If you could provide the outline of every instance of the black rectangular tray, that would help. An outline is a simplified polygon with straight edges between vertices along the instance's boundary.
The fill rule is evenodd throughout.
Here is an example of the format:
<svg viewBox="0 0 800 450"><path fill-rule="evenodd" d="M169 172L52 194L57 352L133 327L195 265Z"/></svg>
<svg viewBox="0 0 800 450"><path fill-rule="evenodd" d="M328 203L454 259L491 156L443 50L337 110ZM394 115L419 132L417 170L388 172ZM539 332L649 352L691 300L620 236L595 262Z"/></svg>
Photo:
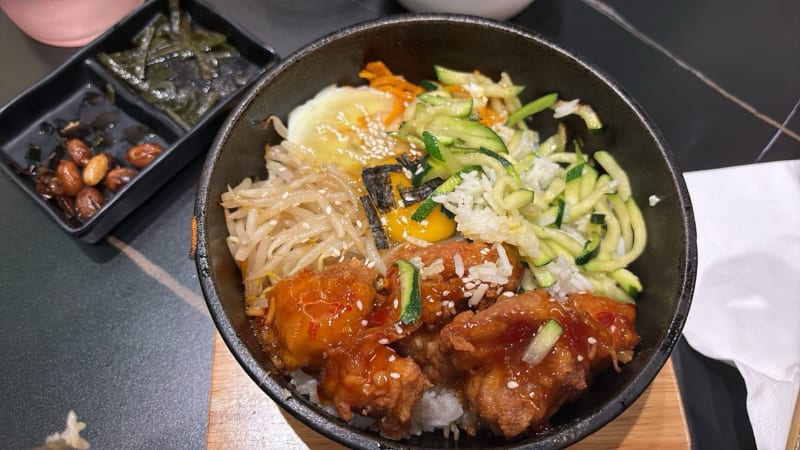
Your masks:
<svg viewBox="0 0 800 450"><path fill-rule="evenodd" d="M261 43L248 32L200 0L181 0L181 9L189 13L193 22L206 29L222 33L252 69L248 81L233 93L222 99L193 126L187 130L164 112L140 97L135 90L117 78L102 65L96 56L102 52L111 53L132 48L134 36L154 19L158 13L169 14L168 0L148 1L72 57L55 71L21 94L0 110L0 167L21 188L67 233L90 243L98 241L200 153L205 152L227 113L244 91L270 67L280 59L273 49ZM156 142L164 146L164 152L115 194L101 188L107 201L99 211L86 221L67 217L54 200L46 200L35 191L35 178L20 171L29 165L26 156L31 144L40 145L42 161L49 156L57 142L46 131L56 121L77 119L83 115L90 121L111 110L118 111L116 125L109 129L114 139L113 144L102 149L118 161L124 161L125 151L132 145L123 138L130 138L131 130L147 130L151 142ZM109 94L114 92L112 105Z"/></svg>

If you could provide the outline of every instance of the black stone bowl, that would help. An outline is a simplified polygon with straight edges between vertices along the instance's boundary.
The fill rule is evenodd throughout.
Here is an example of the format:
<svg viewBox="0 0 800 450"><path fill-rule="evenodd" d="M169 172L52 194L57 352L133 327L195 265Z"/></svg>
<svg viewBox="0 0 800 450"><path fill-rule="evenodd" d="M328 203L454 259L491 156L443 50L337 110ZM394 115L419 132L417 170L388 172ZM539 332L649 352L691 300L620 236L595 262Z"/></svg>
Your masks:
<svg viewBox="0 0 800 450"><path fill-rule="evenodd" d="M276 403L317 431L351 448L556 448L575 443L610 422L643 393L665 363L679 337L690 306L696 271L696 240L692 210L684 181L664 140L640 107L605 75L561 47L529 31L505 24L471 17L448 15L397 16L366 23L329 35L296 52L262 77L229 117L213 144L203 171L196 204L198 231L196 262L208 306L220 332L235 357L254 380ZM286 118L289 112L329 84L363 84L356 74L366 62L383 59L392 70L415 82L433 78L434 63L462 70L476 69L496 79L502 70L508 72L516 84L528 86L522 95L523 104L547 92L558 91L563 98L578 98L594 107L605 123L604 133L584 136L588 151L606 147L628 172L636 200L643 211L650 237L644 253L632 266L646 288L638 300L637 326L642 338L635 357L619 374L611 370L596 377L593 386L575 403L565 407L552 419L552 426L542 434L511 440L491 436L463 437L455 443L434 432L399 442L350 427L298 395L286 396L292 388L287 379L279 374L255 340L245 315L241 277L225 243L227 233L219 195L245 177L265 177L264 144L279 142L279 135L262 128L262 121L271 114ZM647 206L650 194L662 199L655 207ZM553 124L543 120L533 126L553 129Z"/></svg>

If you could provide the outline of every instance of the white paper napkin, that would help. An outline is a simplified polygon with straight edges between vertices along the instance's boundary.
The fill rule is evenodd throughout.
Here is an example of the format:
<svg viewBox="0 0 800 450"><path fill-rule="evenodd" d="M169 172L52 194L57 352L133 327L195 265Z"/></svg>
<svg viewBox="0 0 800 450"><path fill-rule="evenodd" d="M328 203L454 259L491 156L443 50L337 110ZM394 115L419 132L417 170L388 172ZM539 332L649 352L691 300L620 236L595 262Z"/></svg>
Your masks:
<svg viewBox="0 0 800 450"><path fill-rule="evenodd" d="M800 383L800 159L686 173L685 177L695 212L699 261L694 299L684 330L684 335L691 346L704 355L731 363L741 372L747 389L747 409L758 449L784 449Z"/></svg>

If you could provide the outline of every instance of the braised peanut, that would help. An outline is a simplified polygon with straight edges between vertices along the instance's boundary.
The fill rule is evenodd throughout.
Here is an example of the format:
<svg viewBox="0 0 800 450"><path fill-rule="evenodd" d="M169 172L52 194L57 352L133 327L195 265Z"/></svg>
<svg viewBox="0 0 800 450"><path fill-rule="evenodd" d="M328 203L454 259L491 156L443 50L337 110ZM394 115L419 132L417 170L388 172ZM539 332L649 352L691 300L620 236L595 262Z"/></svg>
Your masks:
<svg viewBox="0 0 800 450"><path fill-rule="evenodd" d="M163 147L155 143L144 143L131 147L126 153L125 158L134 167L141 169L145 167L154 159L163 152Z"/></svg>
<svg viewBox="0 0 800 450"><path fill-rule="evenodd" d="M84 220L88 220L102 208L104 202L104 198L101 192L96 188L88 186L84 186L78 193L75 200L75 207L80 218Z"/></svg>
<svg viewBox="0 0 800 450"><path fill-rule="evenodd" d="M73 161L80 167L85 167L89 162L92 156L90 147L82 140L78 138L72 138L65 142L64 146Z"/></svg>
<svg viewBox="0 0 800 450"><path fill-rule="evenodd" d="M81 189L84 185L80 170L76 164L76 163L70 160L61 159L56 169L56 175L61 182L64 194L71 196L75 196Z"/></svg>
<svg viewBox="0 0 800 450"><path fill-rule="evenodd" d="M116 192L129 182L138 172L134 169L124 167L120 167L109 171L104 181L107 188L112 192Z"/></svg>
<svg viewBox="0 0 800 450"><path fill-rule="evenodd" d="M101 182L106 176L113 162L110 156L102 153L94 156L91 159L84 169L83 174L83 182L89 186L94 186Z"/></svg>

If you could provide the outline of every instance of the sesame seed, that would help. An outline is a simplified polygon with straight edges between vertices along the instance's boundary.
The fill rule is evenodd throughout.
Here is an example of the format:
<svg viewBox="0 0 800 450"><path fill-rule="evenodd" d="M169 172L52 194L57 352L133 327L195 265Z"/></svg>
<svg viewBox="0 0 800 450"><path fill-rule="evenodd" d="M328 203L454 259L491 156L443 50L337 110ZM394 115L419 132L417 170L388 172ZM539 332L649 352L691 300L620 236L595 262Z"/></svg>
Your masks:
<svg viewBox="0 0 800 450"><path fill-rule="evenodd" d="M368 321L365 319L364 319L361 321L361 325L365 327L368 326Z"/></svg>
<svg viewBox="0 0 800 450"><path fill-rule="evenodd" d="M311 225L306 222L304 222L303 221L302 226L304 229L309 230L311 229Z"/></svg>
<svg viewBox="0 0 800 450"><path fill-rule="evenodd" d="M515 295L514 292L510 291L504 291L501 295L505 297L511 297Z"/></svg>
<svg viewBox="0 0 800 450"><path fill-rule="evenodd" d="M593 345L597 343L597 341L593 336L592 338L591 336L587 338L587 341L588 343Z"/></svg>
<svg viewBox="0 0 800 450"><path fill-rule="evenodd" d="M357 300L356 302L356 306L359 311L363 310L363 304L361 300Z"/></svg>
<svg viewBox="0 0 800 450"><path fill-rule="evenodd" d="M399 300L395 298L393 301L393 305L394 309L397 309L399 306Z"/></svg>
<svg viewBox="0 0 800 450"><path fill-rule="evenodd" d="M400 374L396 372L391 372L390 375L390 377L394 379L398 379L400 378Z"/></svg>
<svg viewBox="0 0 800 450"><path fill-rule="evenodd" d="M616 326L612 324L609 328L609 329L612 333L616 332Z"/></svg>
<svg viewBox="0 0 800 450"><path fill-rule="evenodd" d="M386 338L382 338L377 342L382 345L386 345L389 344L389 340Z"/></svg>
<svg viewBox="0 0 800 450"><path fill-rule="evenodd" d="M464 287L467 289L474 289L476 286L476 284L471 282L467 282Z"/></svg>
<svg viewBox="0 0 800 450"><path fill-rule="evenodd" d="M361 228L363 226L363 222L359 220L356 220L355 223L358 228Z"/></svg>
<svg viewBox="0 0 800 450"><path fill-rule="evenodd" d="M396 356L393 354L389 356L388 359L389 362L392 362L396 360Z"/></svg>
<svg viewBox="0 0 800 450"><path fill-rule="evenodd" d="M452 291L446 290L442 292L442 296L448 296L451 292Z"/></svg>
<svg viewBox="0 0 800 450"><path fill-rule="evenodd" d="M516 382L512 380L511 380L507 382L507 388L511 389L515 389L519 387L519 384Z"/></svg>
<svg viewBox="0 0 800 450"><path fill-rule="evenodd" d="M584 359L583 355L579 355L581 354L577 355L577 361L581 362L581 361L585 360Z"/></svg>
<svg viewBox="0 0 800 450"><path fill-rule="evenodd" d="M330 206L326 206L325 211L326 214L329 215L332 213L332 207Z"/></svg>
<svg viewBox="0 0 800 450"><path fill-rule="evenodd" d="M403 329L399 324L395 324L395 329L396 333L401 334L403 333Z"/></svg>

